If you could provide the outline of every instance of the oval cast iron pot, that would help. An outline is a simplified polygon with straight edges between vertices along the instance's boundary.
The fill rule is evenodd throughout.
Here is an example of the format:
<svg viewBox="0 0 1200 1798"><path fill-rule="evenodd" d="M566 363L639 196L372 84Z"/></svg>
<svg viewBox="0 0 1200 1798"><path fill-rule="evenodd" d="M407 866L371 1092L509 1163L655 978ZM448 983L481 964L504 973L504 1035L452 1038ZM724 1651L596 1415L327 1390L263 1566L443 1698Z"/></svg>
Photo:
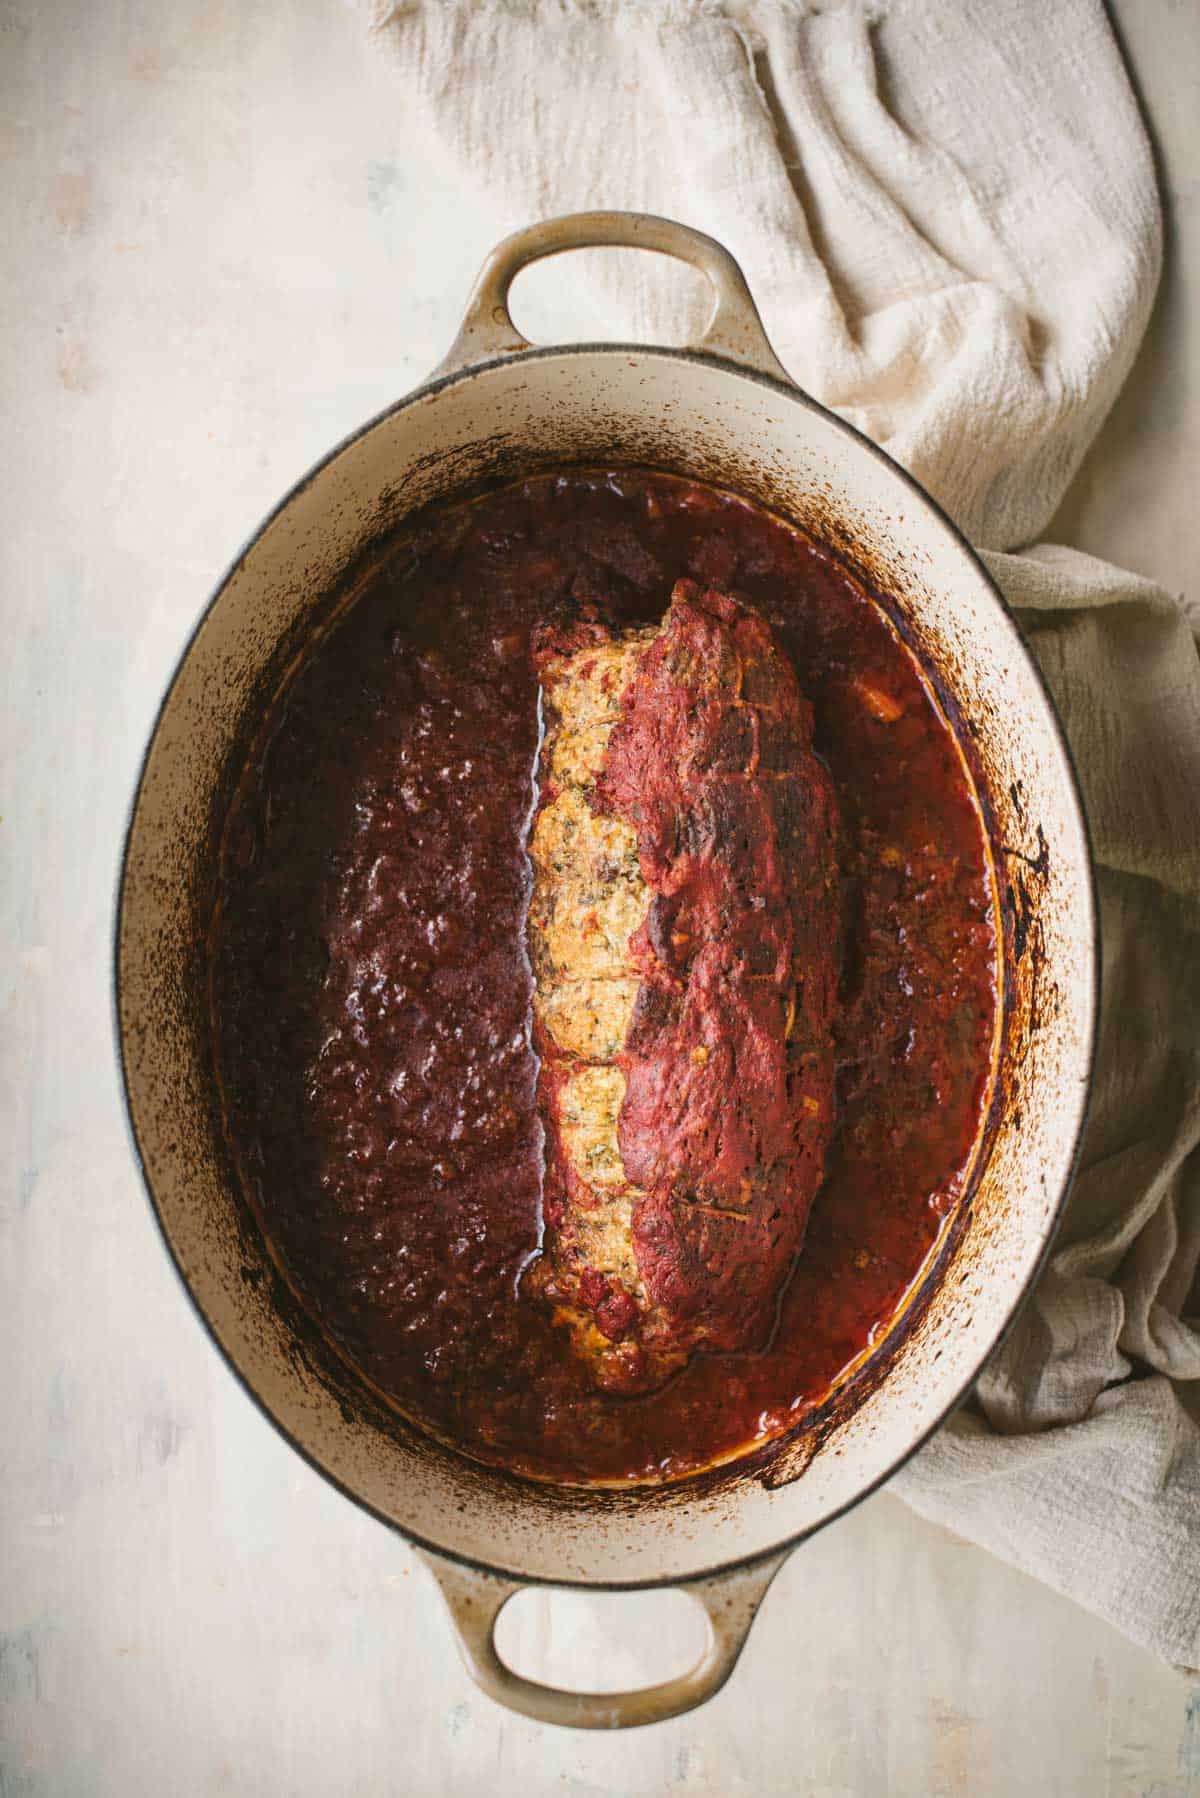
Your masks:
<svg viewBox="0 0 1200 1798"><path fill-rule="evenodd" d="M471 1674L493 1698L536 1719L583 1727L619 1727L668 1718L705 1701L729 1678L762 1595L793 1546L875 1489L918 1448L967 1392L1041 1266L1069 1185L1086 1106L1097 1008L1096 923L1087 833L1068 751L1051 703L1005 603L969 547L932 500L881 451L794 386L772 352L740 269L719 243L675 222L629 213L591 213L548 221L511 237L488 258L452 349L432 379L335 449L280 503L221 582L178 666L146 754L126 842L117 920L117 1022L130 1121L150 1195L175 1263L216 1342L255 1399L296 1448L344 1492L414 1541L443 1588ZM897 622L929 666L964 750L989 824L1004 937L1004 1013L992 1110L980 1147L974 1186L904 1322L810 1428L747 1459L674 1485L617 1491L539 1486L475 1464L414 1428L364 1387L315 1329L269 1257L234 1176L216 1102L207 1016L204 940L212 910L219 832L254 723L317 625L351 594L387 535L419 505L571 462L642 464L731 487L828 540L892 605ZM707 1609L709 1647L690 1673L645 1690L604 1695L563 1691L520 1678L496 1654L493 1625L510 1594L532 1582L612 1588L681 1584ZM516 330L506 304L511 281L528 262L572 248L604 244L652 249L686 260L708 277L716 302L703 338L688 350L608 343L533 348Z"/></svg>

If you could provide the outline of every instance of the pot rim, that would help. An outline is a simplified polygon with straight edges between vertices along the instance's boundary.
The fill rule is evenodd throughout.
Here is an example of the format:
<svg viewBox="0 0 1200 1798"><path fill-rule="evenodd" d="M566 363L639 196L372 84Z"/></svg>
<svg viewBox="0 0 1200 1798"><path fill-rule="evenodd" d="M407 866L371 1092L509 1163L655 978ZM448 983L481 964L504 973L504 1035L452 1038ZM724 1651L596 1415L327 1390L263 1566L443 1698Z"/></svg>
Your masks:
<svg viewBox="0 0 1200 1798"><path fill-rule="evenodd" d="M935 498L878 444L794 383L712 352L692 348L607 340L535 346L487 357L428 379L350 431L293 483L243 542L218 579L175 660L152 719L122 831L114 894L110 1002L123 1119L144 1190L173 1270L205 1332L241 1388L289 1447L343 1496L416 1547L473 1570L525 1585L596 1591L632 1591L677 1587L755 1567L782 1553L788 1553L873 1495L919 1452L965 1401L987 1362L1005 1342L1050 1257L1077 1173L1093 1099L1102 991L1102 959L1094 848L1075 758L1052 693L1004 595L966 536ZM901 480L916 502L944 528L985 584L1004 621L1014 648L1032 671L1069 778L1069 809L1084 846L1084 891L1092 953L1085 993L1090 1004L1081 1082L1082 1099L1066 1170L1037 1254L994 1337L940 1414L885 1470L822 1519L751 1554L716 1562L684 1576L622 1580L551 1579L483 1560L426 1539L360 1495L300 1441L260 1395L225 1344L182 1269L148 1171L135 1120L121 1014L122 946L129 855L150 763L163 718L191 652L229 584L274 523L317 478L352 445L401 412L458 384L519 359L522 363L572 355L647 356L703 365L763 387L822 418Z"/></svg>

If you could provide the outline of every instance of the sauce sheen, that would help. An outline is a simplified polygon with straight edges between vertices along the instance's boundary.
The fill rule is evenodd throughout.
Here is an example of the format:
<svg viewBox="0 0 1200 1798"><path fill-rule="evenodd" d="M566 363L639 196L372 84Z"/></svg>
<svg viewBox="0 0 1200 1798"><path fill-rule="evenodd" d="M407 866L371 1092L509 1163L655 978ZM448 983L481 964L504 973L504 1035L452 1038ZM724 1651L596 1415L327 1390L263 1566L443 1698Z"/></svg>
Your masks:
<svg viewBox="0 0 1200 1798"><path fill-rule="evenodd" d="M566 470L423 516L297 668L271 709L230 811L211 947L214 1036L231 1140L254 1208L283 1266L322 1327L359 1369L408 1414L474 1456L557 1481L677 1477L799 1423L885 1333L963 1193L987 1097L997 1002L995 916L983 824L951 731L916 663L877 604L828 549L732 494L648 472ZM837 1125L803 1245L768 1346L757 1353L697 1354L659 1391L628 1397L591 1388L563 1329L521 1283L541 1246L544 1171L526 934L539 721L532 635L565 601L596 605L619 627L657 624L680 577L733 591L768 618L793 660L840 803L844 951L837 1025Z"/></svg>

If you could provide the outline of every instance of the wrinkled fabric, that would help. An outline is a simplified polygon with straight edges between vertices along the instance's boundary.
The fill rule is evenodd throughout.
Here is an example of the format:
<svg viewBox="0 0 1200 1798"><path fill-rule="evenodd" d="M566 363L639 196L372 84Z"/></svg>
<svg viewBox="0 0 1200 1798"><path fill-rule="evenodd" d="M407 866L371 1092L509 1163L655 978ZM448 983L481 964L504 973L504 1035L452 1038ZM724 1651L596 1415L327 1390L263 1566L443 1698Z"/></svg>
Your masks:
<svg viewBox="0 0 1200 1798"><path fill-rule="evenodd" d="M1200 907L1200 664L1185 617L1153 584L1065 548L1031 544L1044 532L1133 361L1157 287L1161 218L1146 138L1100 0L973 0L754 5L748 0L424 0L392 7L369 0L364 8L404 87L502 235L540 217L596 206L660 211L713 233L742 261L776 351L795 379L909 467L980 548L1020 619L1061 711L1077 761L1096 848L1103 941L1104 996L1094 1104L1065 1225L1039 1285L966 1406L891 1483L909 1504L1064 1591L1177 1665L1200 1666ZM701 333L709 301L698 282L683 287L653 259L587 253L558 264L602 315L650 340L685 342Z"/></svg>
<svg viewBox="0 0 1200 1798"><path fill-rule="evenodd" d="M892 1481L892 1488L923 1514L971 1538L1099 1613L1169 1661L1194 1670L1200 1663L1200 988L1200 659L1182 611L1155 585L1061 546L1040 546L1023 555L989 554L983 559L1014 607L1060 710L1077 764L1093 838L1102 934L1102 1009L1092 1105L1078 1173L1053 1256L1005 1342L981 1375L972 1405L959 1412Z"/></svg>
<svg viewBox="0 0 1200 1798"><path fill-rule="evenodd" d="M539 217L595 206L659 211L715 234L742 262L777 352L797 382L882 444L937 496L975 543L1002 549L1024 544L1044 531L1132 362L1154 294L1159 262L1160 217L1147 141L1099 0L972 0L728 7L700 0L537 0L388 6L367 0L381 43L400 58L405 104L418 104L495 221L497 238ZM564 280L585 279L601 306L624 319L631 297L638 336L681 342L698 335L708 300L698 284L682 291L654 260L598 256L562 264Z"/></svg>

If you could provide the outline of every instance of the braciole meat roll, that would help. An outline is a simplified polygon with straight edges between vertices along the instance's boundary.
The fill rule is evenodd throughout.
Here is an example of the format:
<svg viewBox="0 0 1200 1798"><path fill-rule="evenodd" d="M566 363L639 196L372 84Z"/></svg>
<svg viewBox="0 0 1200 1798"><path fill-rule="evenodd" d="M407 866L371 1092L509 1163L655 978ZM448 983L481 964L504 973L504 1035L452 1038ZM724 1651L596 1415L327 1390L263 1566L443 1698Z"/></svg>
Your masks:
<svg viewBox="0 0 1200 1798"><path fill-rule="evenodd" d="M536 649L545 721L529 850L534 874L529 920L540 1109L546 1137L543 1252L527 1279L534 1293L554 1307L597 1388L630 1394L654 1389L693 1353L758 1349L769 1338L779 1295L801 1246L834 1124L833 1024L839 973L838 807L829 775L812 748L812 711L773 629L744 601L680 580L660 628L617 631L590 619L542 629Z"/></svg>

